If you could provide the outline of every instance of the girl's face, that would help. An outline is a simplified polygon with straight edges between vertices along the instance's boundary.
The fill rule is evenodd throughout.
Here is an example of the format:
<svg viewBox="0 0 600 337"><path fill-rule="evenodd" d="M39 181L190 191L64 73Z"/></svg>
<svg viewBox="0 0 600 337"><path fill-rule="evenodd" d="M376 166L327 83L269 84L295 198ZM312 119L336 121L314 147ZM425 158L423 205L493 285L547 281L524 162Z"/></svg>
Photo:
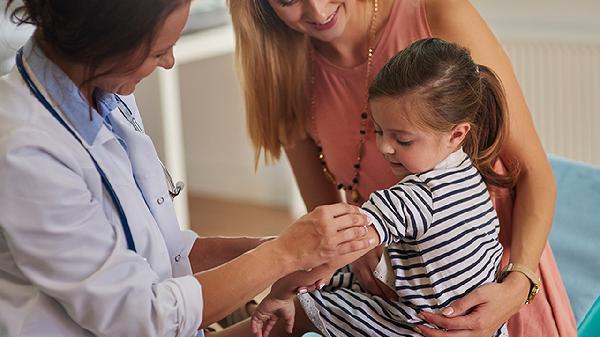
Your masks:
<svg viewBox="0 0 600 337"><path fill-rule="evenodd" d="M345 29L347 24L353 13L356 13L357 0L267 0L279 18L291 28L299 32L324 42L330 42L341 36Z"/></svg>
<svg viewBox="0 0 600 337"><path fill-rule="evenodd" d="M408 117L417 115L422 108L409 96L400 99L396 98L378 98L370 102L372 116L375 123L376 141L379 150L390 164L395 175L399 177L404 177L409 174L425 172L433 168L450 154L456 150L464 138L464 134L459 140L455 138L454 130L449 132L435 132L416 125Z"/></svg>
<svg viewBox="0 0 600 337"><path fill-rule="evenodd" d="M143 63L134 70L123 74L110 74L100 77L94 81L93 85L107 92L128 95L134 92L136 86L140 81L148 76L158 67L169 69L174 66L173 46L179 38L187 21L190 8L190 2L188 1L168 15L159 29L151 45L150 53L143 62Z"/></svg>

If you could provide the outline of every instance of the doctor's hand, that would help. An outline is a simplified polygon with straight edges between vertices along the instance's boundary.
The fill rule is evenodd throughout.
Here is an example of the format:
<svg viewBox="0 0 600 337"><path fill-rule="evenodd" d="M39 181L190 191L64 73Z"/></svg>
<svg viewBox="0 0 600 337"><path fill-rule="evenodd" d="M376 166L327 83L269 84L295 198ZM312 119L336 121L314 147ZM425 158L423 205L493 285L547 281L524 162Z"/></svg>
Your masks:
<svg viewBox="0 0 600 337"><path fill-rule="evenodd" d="M287 257L290 264L291 272L299 270L308 270L326 263L339 256L365 249L376 244L375 240L366 238L368 221L367 217L360 212L358 207L340 203L318 207L299 219L284 230L275 241L279 246L279 251Z"/></svg>

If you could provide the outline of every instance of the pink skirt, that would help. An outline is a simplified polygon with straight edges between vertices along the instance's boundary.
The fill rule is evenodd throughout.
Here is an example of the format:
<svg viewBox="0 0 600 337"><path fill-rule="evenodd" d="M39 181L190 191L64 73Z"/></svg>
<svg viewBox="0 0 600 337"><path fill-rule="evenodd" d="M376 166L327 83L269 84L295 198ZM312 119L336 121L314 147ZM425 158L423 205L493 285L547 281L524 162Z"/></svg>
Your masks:
<svg viewBox="0 0 600 337"><path fill-rule="evenodd" d="M541 256L538 272L541 277L542 283L541 290L533 301L524 307L508 321L509 337L577 337L577 331L575 319L559 272L549 244L547 244ZM495 190L492 193L495 207L501 224L500 239L504 249L503 259L501 263L503 268L508 262L510 255L510 244L512 233L512 219L513 201L509 191Z"/></svg>

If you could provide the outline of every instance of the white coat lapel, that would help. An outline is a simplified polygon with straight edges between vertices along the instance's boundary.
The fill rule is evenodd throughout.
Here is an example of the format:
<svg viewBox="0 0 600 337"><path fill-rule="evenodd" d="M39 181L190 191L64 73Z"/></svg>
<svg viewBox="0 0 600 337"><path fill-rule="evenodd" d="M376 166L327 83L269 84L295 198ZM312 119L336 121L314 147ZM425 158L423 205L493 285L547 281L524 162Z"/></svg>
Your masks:
<svg viewBox="0 0 600 337"><path fill-rule="evenodd" d="M135 180L154 218L167 245L171 261L174 276L190 275L191 269L185 250L181 232L178 223L163 171L154 146L151 140L146 134L136 131L118 109L112 113L111 121L115 130L125 141ZM139 115L134 115L136 121L140 120ZM133 109L133 104L129 103L128 107Z"/></svg>

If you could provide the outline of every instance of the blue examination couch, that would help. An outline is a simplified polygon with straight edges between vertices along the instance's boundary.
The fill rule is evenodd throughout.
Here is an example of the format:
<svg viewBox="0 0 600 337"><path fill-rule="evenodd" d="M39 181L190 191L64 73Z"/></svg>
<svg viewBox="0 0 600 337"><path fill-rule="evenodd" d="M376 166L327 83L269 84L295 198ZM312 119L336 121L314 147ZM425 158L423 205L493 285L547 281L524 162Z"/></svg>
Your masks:
<svg viewBox="0 0 600 337"><path fill-rule="evenodd" d="M579 337L600 337L600 168L594 167L557 157L550 157L557 184L558 193L553 227L549 239L579 327Z"/></svg>

